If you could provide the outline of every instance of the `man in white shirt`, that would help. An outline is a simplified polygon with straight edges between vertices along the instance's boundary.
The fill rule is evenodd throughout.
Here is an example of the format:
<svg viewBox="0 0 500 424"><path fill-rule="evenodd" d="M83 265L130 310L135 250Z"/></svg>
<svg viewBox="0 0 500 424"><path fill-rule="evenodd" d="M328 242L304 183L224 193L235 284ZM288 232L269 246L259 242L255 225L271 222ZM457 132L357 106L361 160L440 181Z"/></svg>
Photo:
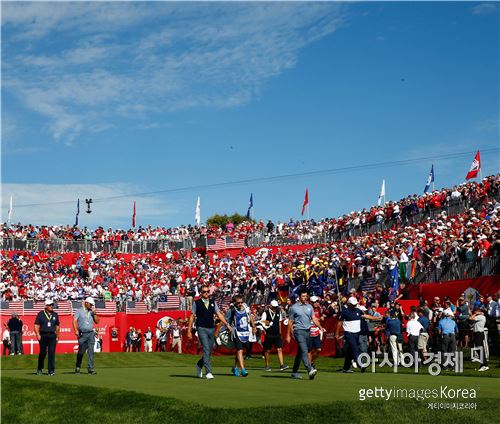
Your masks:
<svg viewBox="0 0 500 424"><path fill-rule="evenodd" d="M144 334L144 341L145 339L144 346L144 351L147 352L152 352L152 342L153 334L149 326L147 330Z"/></svg>
<svg viewBox="0 0 500 424"><path fill-rule="evenodd" d="M409 346L411 355L414 357L414 360L417 360L418 354L418 342L420 333L425 329L418 320L418 315L415 313L410 313L410 320L407 322L406 329L408 336Z"/></svg>
<svg viewBox="0 0 500 424"><path fill-rule="evenodd" d="M10 336L10 332L7 326L7 323L4 323L4 331L2 336L3 348L3 355L9 355L11 347Z"/></svg>

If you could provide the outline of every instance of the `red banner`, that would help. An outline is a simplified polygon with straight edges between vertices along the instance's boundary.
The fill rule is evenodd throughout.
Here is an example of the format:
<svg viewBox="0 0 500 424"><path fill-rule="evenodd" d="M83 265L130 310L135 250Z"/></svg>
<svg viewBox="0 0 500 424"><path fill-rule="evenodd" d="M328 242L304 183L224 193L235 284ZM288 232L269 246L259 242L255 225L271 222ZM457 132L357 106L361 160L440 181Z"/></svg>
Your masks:
<svg viewBox="0 0 500 424"><path fill-rule="evenodd" d="M487 277L481 277L473 279L469 279L456 281L451 281L440 283L419 284L420 297L426 300L431 304L435 295L441 298L448 296L454 303L458 297L470 287L475 289L483 295L496 293L500 288L500 276L489 276Z"/></svg>

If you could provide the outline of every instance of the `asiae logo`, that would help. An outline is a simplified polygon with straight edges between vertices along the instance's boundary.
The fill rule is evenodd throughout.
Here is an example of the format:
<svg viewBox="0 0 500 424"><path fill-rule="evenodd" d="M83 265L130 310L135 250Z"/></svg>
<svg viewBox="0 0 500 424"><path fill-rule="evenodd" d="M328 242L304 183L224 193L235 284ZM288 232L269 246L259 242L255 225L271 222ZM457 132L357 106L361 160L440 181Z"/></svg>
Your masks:
<svg viewBox="0 0 500 424"><path fill-rule="evenodd" d="M161 328L165 328L169 327L172 322L176 320L175 319L171 317L167 316L165 316L163 317L157 321L157 327Z"/></svg>

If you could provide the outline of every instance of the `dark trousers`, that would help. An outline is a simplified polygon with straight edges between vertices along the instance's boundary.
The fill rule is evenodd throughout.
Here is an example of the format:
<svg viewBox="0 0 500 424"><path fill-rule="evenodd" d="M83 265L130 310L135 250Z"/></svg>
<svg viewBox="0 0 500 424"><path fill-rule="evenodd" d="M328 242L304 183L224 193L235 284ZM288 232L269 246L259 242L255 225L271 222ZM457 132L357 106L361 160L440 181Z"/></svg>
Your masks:
<svg viewBox="0 0 500 424"><path fill-rule="evenodd" d="M40 348L40 352L38 358L38 370L42 370L44 367L44 362L48 350L48 372L51 373L55 371L55 361L56 341L56 337L55 333L42 333L41 338L39 342Z"/></svg>
<svg viewBox="0 0 500 424"><path fill-rule="evenodd" d="M3 355L7 355L10 354L10 350L11 346L10 343L5 340L3 342Z"/></svg>
<svg viewBox="0 0 500 424"><path fill-rule="evenodd" d="M11 347L11 353L18 354L22 353L21 335L22 335L20 332L16 331L11 331L10 333Z"/></svg>
<svg viewBox="0 0 500 424"><path fill-rule="evenodd" d="M481 365L483 366L487 366L488 364L488 344L484 332L474 332L474 347L477 348L481 348L482 350L482 355L480 355L481 360L482 358Z"/></svg>
<svg viewBox="0 0 500 424"><path fill-rule="evenodd" d="M443 361L445 361L444 353L455 353L457 349L457 345L456 338L455 334L444 334L442 337L442 343Z"/></svg>
<svg viewBox="0 0 500 424"><path fill-rule="evenodd" d="M409 342L409 347L411 355L415 358L416 351L417 353L418 351L418 342L419 336L416 336L410 335L408 340Z"/></svg>
<svg viewBox="0 0 500 424"><path fill-rule="evenodd" d="M347 371L351 368L351 364L353 360L358 361L359 353L358 345L359 341L359 333L344 332L344 338L345 358L344 365L343 369Z"/></svg>

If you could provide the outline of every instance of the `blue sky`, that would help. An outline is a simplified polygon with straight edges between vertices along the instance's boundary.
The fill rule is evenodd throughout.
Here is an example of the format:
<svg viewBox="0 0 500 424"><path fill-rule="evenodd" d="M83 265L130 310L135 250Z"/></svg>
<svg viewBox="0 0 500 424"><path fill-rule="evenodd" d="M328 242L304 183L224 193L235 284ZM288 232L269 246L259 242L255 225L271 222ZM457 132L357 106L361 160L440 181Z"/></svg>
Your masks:
<svg viewBox="0 0 500 424"><path fill-rule="evenodd" d="M435 167L437 187L462 183L474 155L448 160L423 161L406 166L370 169L268 182L170 192L144 196L118 197L137 193L423 157L499 147L499 4L491 2L423 3L167 3L163 2L125 3L2 3L2 218L5 222L9 196L13 194L13 222L44 224L72 224L77 198L112 199L95 202L92 215L80 214L81 225L129 227L133 200L137 202L137 224L172 226L193 223L197 196L201 197L202 220L214 213L246 212L249 195L253 192L255 218L279 220L299 218L305 187L309 188L311 218L331 217L375 204L383 177L386 181L387 201L422 192L432 161ZM483 155L483 176L499 171L499 150Z"/></svg>

